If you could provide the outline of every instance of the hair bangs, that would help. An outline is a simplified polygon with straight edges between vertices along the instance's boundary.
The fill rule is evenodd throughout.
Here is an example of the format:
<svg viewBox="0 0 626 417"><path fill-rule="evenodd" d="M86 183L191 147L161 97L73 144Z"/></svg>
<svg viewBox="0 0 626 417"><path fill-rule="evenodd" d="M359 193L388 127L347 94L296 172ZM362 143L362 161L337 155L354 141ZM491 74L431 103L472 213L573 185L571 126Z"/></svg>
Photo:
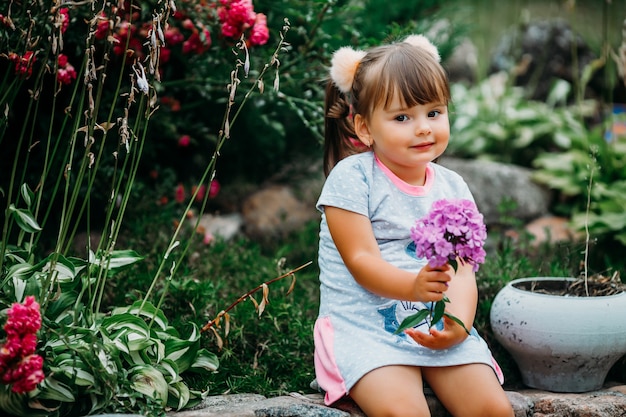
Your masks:
<svg viewBox="0 0 626 417"><path fill-rule="evenodd" d="M450 94L447 76L442 67L425 52L406 44L401 44L390 50L387 56L371 67L366 75L368 79L364 84L364 93L362 97L367 96L369 105L366 111L369 116L377 105L382 105L387 110L396 96L406 107L412 107L419 104L434 103L448 104L450 100Z"/></svg>

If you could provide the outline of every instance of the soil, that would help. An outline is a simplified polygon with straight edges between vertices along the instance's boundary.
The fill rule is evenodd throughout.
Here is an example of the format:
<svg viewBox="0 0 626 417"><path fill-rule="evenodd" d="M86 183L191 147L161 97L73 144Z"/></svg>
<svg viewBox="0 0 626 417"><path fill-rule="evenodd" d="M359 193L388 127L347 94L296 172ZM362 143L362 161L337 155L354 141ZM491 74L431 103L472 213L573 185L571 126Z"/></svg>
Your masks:
<svg viewBox="0 0 626 417"><path fill-rule="evenodd" d="M570 280L560 280L532 281L516 284L515 287L528 291L553 295L580 297L584 297L588 296L593 297L608 296L618 294L626 291L626 284L621 282L618 272L615 272L611 277L599 274L590 276L585 280L583 276Z"/></svg>

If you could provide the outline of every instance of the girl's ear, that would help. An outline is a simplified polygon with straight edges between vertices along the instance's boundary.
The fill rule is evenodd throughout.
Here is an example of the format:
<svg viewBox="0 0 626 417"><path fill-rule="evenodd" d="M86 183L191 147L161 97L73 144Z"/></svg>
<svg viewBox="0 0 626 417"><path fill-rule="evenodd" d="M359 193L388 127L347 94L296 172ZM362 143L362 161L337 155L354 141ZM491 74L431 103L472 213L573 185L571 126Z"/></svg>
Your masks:
<svg viewBox="0 0 626 417"><path fill-rule="evenodd" d="M354 129L357 136L360 141L367 147L371 147L373 143L373 139L370 132L369 128L364 117L357 113L354 117Z"/></svg>

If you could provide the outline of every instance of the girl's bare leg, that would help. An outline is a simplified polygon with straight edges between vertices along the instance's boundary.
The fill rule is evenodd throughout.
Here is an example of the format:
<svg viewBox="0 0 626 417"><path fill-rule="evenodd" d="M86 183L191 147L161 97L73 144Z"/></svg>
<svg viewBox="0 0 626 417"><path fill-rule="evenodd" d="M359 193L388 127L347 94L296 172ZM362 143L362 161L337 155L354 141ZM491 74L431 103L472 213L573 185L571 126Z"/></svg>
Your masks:
<svg viewBox="0 0 626 417"><path fill-rule="evenodd" d="M420 368L411 366L385 366L374 370L368 373L357 382L350 392L351 397L368 417L430 417L430 412L423 391L423 382Z"/></svg>
<svg viewBox="0 0 626 417"><path fill-rule="evenodd" d="M495 374L491 368L484 364L470 364L449 367L435 368L421 368L423 377L433 390L438 398L450 413L456 417L514 417L514 412L510 403Z"/></svg>

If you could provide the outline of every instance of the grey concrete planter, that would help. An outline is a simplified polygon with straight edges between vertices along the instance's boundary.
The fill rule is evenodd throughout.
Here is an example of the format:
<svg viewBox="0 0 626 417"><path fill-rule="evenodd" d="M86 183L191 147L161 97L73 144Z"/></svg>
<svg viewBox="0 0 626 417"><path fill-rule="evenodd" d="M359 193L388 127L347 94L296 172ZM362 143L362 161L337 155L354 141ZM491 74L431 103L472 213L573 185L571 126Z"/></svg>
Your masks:
<svg viewBox="0 0 626 417"><path fill-rule="evenodd" d="M574 278L543 277L539 278L524 278L512 281L498 293L492 306L490 320L495 337L511 355L519 367L523 382L529 387L557 392L585 392L601 388L610 369L626 352L626 293L609 296L574 297L539 293L526 290L520 284L530 281L551 282L556 285L559 281L570 280Z"/></svg>

